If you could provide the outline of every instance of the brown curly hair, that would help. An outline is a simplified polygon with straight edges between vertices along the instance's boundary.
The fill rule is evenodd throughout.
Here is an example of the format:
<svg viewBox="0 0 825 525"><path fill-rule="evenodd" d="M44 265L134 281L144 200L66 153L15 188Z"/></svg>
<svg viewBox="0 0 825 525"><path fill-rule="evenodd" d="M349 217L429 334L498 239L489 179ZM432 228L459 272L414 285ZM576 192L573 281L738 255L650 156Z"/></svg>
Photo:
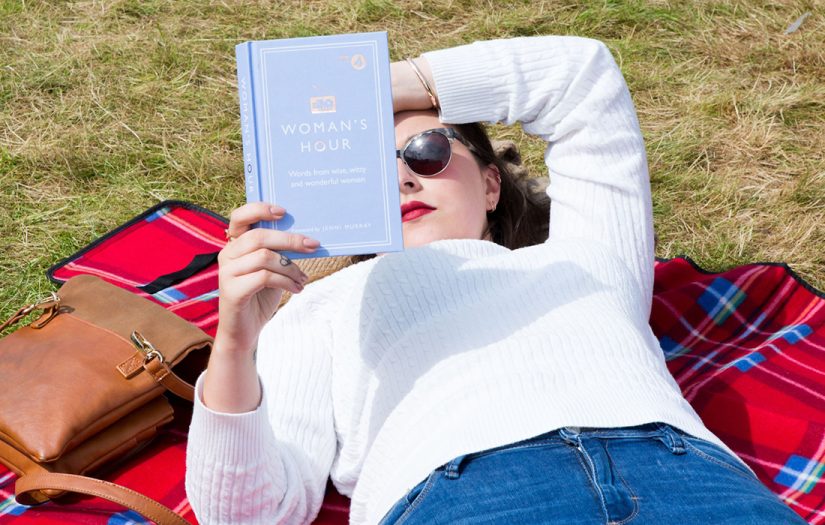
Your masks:
<svg viewBox="0 0 825 525"><path fill-rule="evenodd" d="M541 179L531 178L521 166L521 158L514 144L510 142L498 142L494 148L484 126L480 123L453 125L472 146L471 150L481 168L492 164L497 167L501 176L501 188L499 201L494 211L488 213L488 232L493 242L512 249L539 244L548 238L550 200L544 191L546 186Z"/></svg>

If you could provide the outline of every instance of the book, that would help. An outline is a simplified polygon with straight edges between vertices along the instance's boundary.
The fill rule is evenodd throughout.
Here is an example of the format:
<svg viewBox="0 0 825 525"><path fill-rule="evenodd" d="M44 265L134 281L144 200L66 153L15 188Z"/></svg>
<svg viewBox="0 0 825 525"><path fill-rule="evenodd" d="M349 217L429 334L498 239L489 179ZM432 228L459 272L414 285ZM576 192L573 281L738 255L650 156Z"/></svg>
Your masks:
<svg viewBox="0 0 825 525"><path fill-rule="evenodd" d="M276 203L288 211L282 220L261 223L256 226L303 234L321 241L320 249L311 254L285 252L289 257L298 258L391 252L403 250L387 36L386 31L327 36L246 42L236 46L237 72L241 115L246 201Z"/></svg>

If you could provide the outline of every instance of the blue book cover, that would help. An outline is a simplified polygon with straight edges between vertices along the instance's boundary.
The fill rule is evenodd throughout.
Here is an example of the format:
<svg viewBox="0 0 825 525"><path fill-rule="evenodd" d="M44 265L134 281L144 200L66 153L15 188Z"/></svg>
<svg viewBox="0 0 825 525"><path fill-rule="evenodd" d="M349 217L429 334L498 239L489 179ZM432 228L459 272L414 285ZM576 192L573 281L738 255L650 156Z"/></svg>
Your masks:
<svg viewBox="0 0 825 525"><path fill-rule="evenodd" d="M287 253L292 258L346 255L399 251L403 250L387 38L386 31L329 36L248 42L236 46L237 72L241 114L245 182L247 202L271 202L284 207L288 214L282 220L262 223L258 226L303 234L321 241L321 247L313 254Z"/></svg>

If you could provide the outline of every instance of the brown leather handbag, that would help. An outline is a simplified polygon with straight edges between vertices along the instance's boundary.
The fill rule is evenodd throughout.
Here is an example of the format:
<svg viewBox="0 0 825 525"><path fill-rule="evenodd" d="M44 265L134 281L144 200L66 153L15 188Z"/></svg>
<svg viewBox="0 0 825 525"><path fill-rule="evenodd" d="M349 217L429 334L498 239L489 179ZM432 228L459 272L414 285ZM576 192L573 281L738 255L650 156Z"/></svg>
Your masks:
<svg viewBox="0 0 825 525"><path fill-rule="evenodd" d="M41 503L70 491L99 496L126 506L160 524L186 524L184 519L155 501L123 487L84 476L140 449L157 434L160 427L173 419L173 407L163 394L168 391L191 402L195 393L191 383L205 367L213 339L199 329L153 302L90 275L73 277L48 299L22 309L0 326L0 332L34 313L40 316L0 340L0 384L13 385L0 396L0 461L20 476L15 485L16 500L22 504Z"/></svg>

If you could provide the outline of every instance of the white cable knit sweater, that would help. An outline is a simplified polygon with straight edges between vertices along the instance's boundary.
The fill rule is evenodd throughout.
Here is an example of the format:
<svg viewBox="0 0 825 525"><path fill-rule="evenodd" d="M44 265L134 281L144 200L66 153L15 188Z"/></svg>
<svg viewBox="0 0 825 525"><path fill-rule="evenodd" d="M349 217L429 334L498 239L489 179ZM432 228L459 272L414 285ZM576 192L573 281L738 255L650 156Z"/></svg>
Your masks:
<svg viewBox="0 0 825 525"><path fill-rule="evenodd" d="M196 401L188 445L186 489L200 523L309 523L320 509L328 476L342 494L352 496L351 523L377 523L396 501L435 468L459 455L515 442L564 426L619 427L661 421L722 445L700 422L666 369L661 349L649 326L654 261L651 202L644 146L630 96L611 54L601 42L573 37L539 37L479 43L425 54L433 73L445 123L500 121L523 124L525 131L550 142L544 156L551 175L550 239L544 244L513 251L483 240L446 240L359 263L307 287L268 323L259 340L258 369L265 400L255 412L236 415L214 413Z"/></svg>

